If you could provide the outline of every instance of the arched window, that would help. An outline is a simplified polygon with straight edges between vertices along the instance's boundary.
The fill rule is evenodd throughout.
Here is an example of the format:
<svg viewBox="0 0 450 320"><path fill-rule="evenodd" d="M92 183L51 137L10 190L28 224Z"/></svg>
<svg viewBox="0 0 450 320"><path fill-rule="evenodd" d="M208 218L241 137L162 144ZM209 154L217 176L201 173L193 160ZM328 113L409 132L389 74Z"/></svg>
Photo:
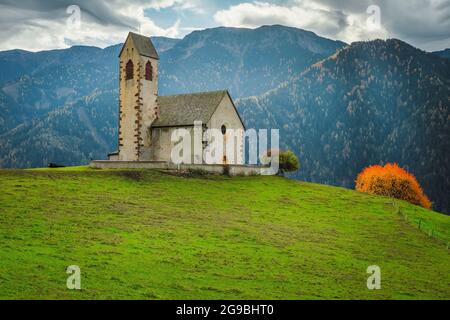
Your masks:
<svg viewBox="0 0 450 320"><path fill-rule="evenodd" d="M131 59L127 62L126 67L126 80L130 80L133 79L134 75L134 65Z"/></svg>
<svg viewBox="0 0 450 320"><path fill-rule="evenodd" d="M222 125L221 130L222 134L225 135L227 130L226 126L224 125Z"/></svg>
<svg viewBox="0 0 450 320"><path fill-rule="evenodd" d="M152 81L153 79L153 69L152 65L150 61L148 61L146 65L145 74L145 79L149 81Z"/></svg>

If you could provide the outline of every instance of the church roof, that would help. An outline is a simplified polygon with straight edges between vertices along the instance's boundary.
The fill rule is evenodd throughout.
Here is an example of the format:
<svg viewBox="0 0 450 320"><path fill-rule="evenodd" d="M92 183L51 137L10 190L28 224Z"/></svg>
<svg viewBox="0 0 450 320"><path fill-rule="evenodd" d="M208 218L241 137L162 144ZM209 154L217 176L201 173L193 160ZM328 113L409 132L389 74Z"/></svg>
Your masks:
<svg viewBox="0 0 450 320"><path fill-rule="evenodd" d="M148 37L138 34L131 32L130 32L128 36L132 38L134 44L140 55L156 59L159 59L159 56L152 42L150 37ZM121 55L124 47L126 46L124 45L120 54Z"/></svg>
<svg viewBox="0 0 450 320"><path fill-rule="evenodd" d="M204 92L202 93L186 94L170 96L159 96L157 101L160 112L160 116L152 126L153 127L194 126L194 121L201 121L205 124L208 123L220 103L228 93L225 89L224 91Z"/></svg>

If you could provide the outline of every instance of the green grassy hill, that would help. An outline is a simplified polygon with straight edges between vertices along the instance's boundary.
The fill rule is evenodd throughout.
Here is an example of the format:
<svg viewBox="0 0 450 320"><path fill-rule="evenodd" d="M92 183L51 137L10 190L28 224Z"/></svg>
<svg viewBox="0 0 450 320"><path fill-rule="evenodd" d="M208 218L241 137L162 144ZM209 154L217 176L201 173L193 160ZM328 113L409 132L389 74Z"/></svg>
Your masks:
<svg viewBox="0 0 450 320"><path fill-rule="evenodd" d="M5 299L130 299L411 299L450 299L450 258L448 247L450 240L450 218L400 201L370 196L339 188L297 182L278 177L190 177L152 171L98 171L82 167L57 170L0 171L0 298ZM66 288L66 268L70 265L80 265L82 274L82 291L71 291ZM382 290L371 291L366 288L366 268L371 265L380 265L382 274Z"/></svg>

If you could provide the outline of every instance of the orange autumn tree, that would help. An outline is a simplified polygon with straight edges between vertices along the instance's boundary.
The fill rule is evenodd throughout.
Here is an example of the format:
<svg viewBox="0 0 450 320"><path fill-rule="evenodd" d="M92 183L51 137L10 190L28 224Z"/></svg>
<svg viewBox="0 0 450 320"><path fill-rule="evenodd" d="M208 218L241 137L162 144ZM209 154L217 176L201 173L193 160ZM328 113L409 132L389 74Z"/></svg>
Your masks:
<svg viewBox="0 0 450 320"><path fill-rule="evenodd" d="M413 204L421 206L428 209L432 209L432 204L422 189L415 176L400 167L396 164L389 163L384 166L374 165L363 170L358 176L356 182L356 190L360 192L391 197L407 201Z"/></svg>

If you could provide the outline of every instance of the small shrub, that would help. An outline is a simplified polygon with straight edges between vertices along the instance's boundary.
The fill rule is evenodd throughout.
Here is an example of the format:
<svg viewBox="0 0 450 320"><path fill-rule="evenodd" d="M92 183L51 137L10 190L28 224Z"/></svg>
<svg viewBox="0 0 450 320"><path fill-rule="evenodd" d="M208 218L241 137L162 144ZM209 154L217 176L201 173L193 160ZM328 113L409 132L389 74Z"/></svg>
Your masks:
<svg viewBox="0 0 450 320"><path fill-rule="evenodd" d="M365 193L386 196L407 201L413 204L421 206L428 209L432 209L432 204L422 189L415 176L403 169L396 164L386 164L384 167L377 165L366 168L358 175L356 182L356 190Z"/></svg>
<svg viewBox="0 0 450 320"><path fill-rule="evenodd" d="M284 173L297 171L300 169L300 165L298 157L290 150L286 151L280 151L276 149L269 150L260 156L263 163L270 163L272 157L279 156L279 174L283 175Z"/></svg>
<svg viewBox="0 0 450 320"><path fill-rule="evenodd" d="M206 177L210 175L212 175L213 174L203 169L185 169L183 170L161 170L160 172L173 176L188 178L197 178Z"/></svg>
<svg viewBox="0 0 450 320"><path fill-rule="evenodd" d="M279 157L279 166L280 173L285 174L283 173L290 172L294 172L299 170L300 168L299 160L298 158L292 151L288 150L289 151L284 151L280 152Z"/></svg>
<svg viewBox="0 0 450 320"><path fill-rule="evenodd" d="M203 169L188 169L187 172L187 176L192 177L202 177L210 175L211 174L207 171Z"/></svg>

